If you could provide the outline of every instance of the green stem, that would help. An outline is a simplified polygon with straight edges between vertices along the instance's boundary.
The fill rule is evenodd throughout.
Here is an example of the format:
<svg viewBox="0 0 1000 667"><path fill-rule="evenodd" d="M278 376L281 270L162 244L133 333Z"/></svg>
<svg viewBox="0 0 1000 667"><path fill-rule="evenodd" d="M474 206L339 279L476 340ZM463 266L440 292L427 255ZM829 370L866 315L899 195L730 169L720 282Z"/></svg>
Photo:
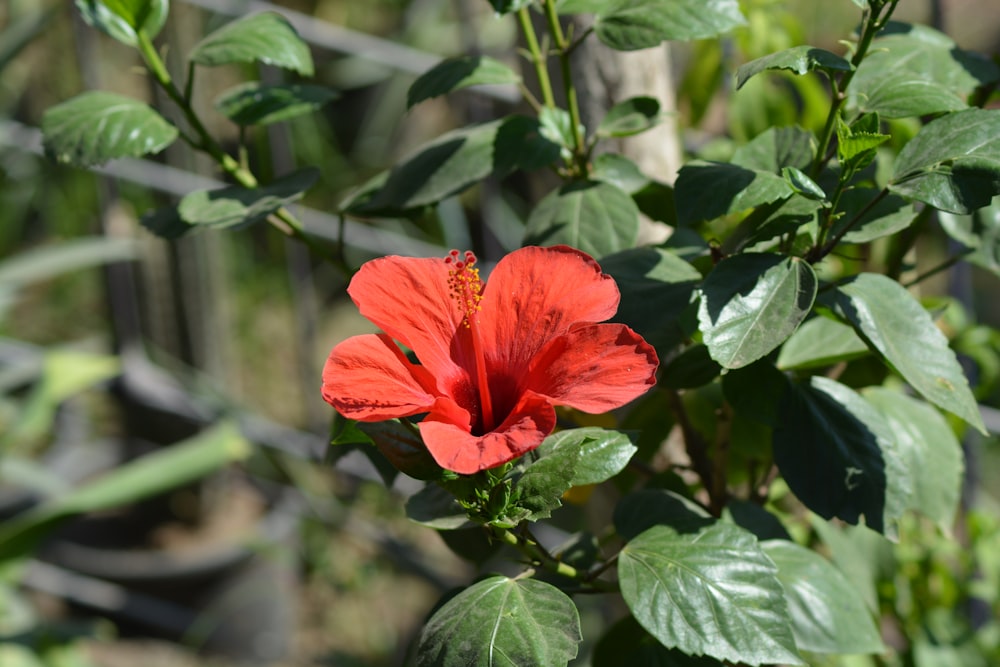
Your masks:
<svg viewBox="0 0 1000 667"><path fill-rule="evenodd" d="M961 253L950 257L936 266L920 274L907 282L901 285L905 288L909 288L920 283L924 280L949 269L964 258L973 251L969 249L967 252Z"/></svg>
<svg viewBox="0 0 1000 667"><path fill-rule="evenodd" d="M536 75L538 80L544 106L552 108L556 107L551 83L546 66L546 59L540 48L535 30L531 20L529 10L526 5L517 11L517 17L520 28L525 40Z"/></svg>
<svg viewBox="0 0 1000 667"><path fill-rule="evenodd" d="M555 0L544 0L544 6L548 27L558 51L565 96L570 117L574 144L574 155L576 155L581 174L586 174L586 155L587 151L582 130L582 123L577 95L573 81L571 66L571 45L568 41L561 27L555 5Z"/></svg>
<svg viewBox="0 0 1000 667"><path fill-rule="evenodd" d="M556 574L571 579L601 592L618 592L618 587L616 583L595 579L591 579L588 573L582 572L576 568L553 557L534 540L526 536L519 536L509 530L493 527L493 534L495 538L517 549L526 556L534 564Z"/></svg>

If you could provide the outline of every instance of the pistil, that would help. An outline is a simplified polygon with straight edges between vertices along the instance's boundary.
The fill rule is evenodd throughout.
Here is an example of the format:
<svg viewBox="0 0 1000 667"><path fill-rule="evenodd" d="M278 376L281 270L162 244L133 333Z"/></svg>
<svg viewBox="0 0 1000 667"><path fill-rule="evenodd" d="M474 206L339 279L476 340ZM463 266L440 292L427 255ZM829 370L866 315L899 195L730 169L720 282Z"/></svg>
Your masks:
<svg viewBox="0 0 1000 667"><path fill-rule="evenodd" d="M475 266L477 259L471 251L466 251L463 257L457 250L452 250L444 260L449 266L449 284L452 298L455 299L463 313L463 324L469 331L475 364L476 384L479 396L483 431L488 432L495 428L492 405L487 376L485 358L479 326L479 315L481 304L483 283Z"/></svg>

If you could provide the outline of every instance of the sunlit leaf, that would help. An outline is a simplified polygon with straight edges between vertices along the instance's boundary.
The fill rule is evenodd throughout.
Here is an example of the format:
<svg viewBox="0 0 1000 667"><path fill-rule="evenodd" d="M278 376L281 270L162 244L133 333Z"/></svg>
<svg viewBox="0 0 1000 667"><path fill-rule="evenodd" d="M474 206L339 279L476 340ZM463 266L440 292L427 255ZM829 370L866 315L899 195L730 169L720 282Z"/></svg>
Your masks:
<svg viewBox="0 0 1000 667"><path fill-rule="evenodd" d="M826 366L871 354L867 344L861 340L852 328L833 319L822 317L815 317L801 325L785 342L778 357L777 366L783 369L806 369Z"/></svg>
<svg viewBox="0 0 1000 667"><path fill-rule="evenodd" d="M74 0L85 22L117 40L130 46L136 46L138 42L138 34L141 30L151 39L156 37L164 25L168 13L169 5L168 0Z"/></svg>
<svg viewBox="0 0 1000 667"><path fill-rule="evenodd" d="M243 62L260 62L295 71L305 76L313 76L313 61L308 45L301 39L291 24L279 14L271 12L263 12L238 19L223 26L200 41L191 52L190 59L194 62L208 67Z"/></svg>
<svg viewBox="0 0 1000 667"><path fill-rule="evenodd" d="M338 96L335 92L319 86L293 84L289 85L267 85L256 82L247 82L225 92L216 99L215 106L224 115L235 123L242 126L255 125L266 125L286 120L317 110Z"/></svg>
<svg viewBox="0 0 1000 667"><path fill-rule="evenodd" d="M680 171L675 185L678 221L682 225L688 226L784 199L793 195L794 191L784 178L774 173L748 169L733 164L708 162L697 160L685 165Z"/></svg>
<svg viewBox="0 0 1000 667"><path fill-rule="evenodd" d="M282 207L300 198L319 176L316 169L310 168L297 171L283 177L266 186L252 189L234 186L213 190L196 191L184 197L177 208L181 218L190 225L212 227L221 229L249 225L262 220Z"/></svg>
<svg viewBox="0 0 1000 667"><path fill-rule="evenodd" d="M433 67L415 80L409 89L407 97L407 107L411 108L422 101L450 93L471 86L491 84L518 84L521 80L520 75L503 63L487 56L477 55L446 59Z"/></svg>
<svg viewBox="0 0 1000 667"><path fill-rule="evenodd" d="M639 230L639 213L636 205L630 196L619 188L606 182L587 181L567 184L550 193L538 203L529 217L526 228L525 244L546 246L561 244L570 245L598 258L634 246Z"/></svg>
<svg viewBox="0 0 1000 667"><path fill-rule="evenodd" d="M810 46L798 46L778 52L751 61L739 67L736 74L736 85L737 89L741 88L746 81L753 76L767 70L789 70L800 75L816 70L824 70L829 72L844 71L850 71L851 66L848 61L828 51Z"/></svg>
<svg viewBox="0 0 1000 667"><path fill-rule="evenodd" d="M547 437L535 451L541 457L545 457L555 450L563 448L573 448L579 450L579 457L574 466L571 482L572 486L576 486L599 483L611 478L625 468L637 449L628 435L619 431L594 427L584 427L561 431Z"/></svg>
<svg viewBox="0 0 1000 667"><path fill-rule="evenodd" d="M737 0L673 0L667 3L660 0L619 0L600 10L596 14L595 30L599 39L611 48L619 50L637 50L655 46L664 41L704 39L717 36L745 23Z"/></svg>
<svg viewBox="0 0 1000 667"><path fill-rule="evenodd" d="M654 127L661 121L660 104L656 98L643 96L630 98L615 105L609 110L601 121L597 129L597 135L601 137L624 137L638 134Z"/></svg>

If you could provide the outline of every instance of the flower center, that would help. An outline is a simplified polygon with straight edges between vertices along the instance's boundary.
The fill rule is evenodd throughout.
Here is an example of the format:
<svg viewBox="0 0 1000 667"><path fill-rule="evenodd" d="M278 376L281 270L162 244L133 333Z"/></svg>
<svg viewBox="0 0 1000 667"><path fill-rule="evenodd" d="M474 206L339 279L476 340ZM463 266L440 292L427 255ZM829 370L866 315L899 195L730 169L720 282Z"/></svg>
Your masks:
<svg viewBox="0 0 1000 667"><path fill-rule="evenodd" d="M456 250L452 250L443 260L449 267L449 286L452 299L456 301L463 314L463 325L468 329L472 343L472 350L475 363L476 384L478 391L484 432L489 432L496 426L494 422L492 404L487 377L485 360L479 327L480 302L482 298L483 283L479 275L479 269L475 267L477 259L472 251L466 251L463 256Z"/></svg>

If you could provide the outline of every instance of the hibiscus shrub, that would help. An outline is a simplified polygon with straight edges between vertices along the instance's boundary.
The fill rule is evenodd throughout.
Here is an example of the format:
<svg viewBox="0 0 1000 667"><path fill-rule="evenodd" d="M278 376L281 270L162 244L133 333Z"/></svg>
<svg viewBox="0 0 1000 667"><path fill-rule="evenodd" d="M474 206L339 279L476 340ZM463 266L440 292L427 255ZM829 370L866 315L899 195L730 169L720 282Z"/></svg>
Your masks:
<svg viewBox="0 0 1000 667"><path fill-rule="evenodd" d="M918 299L924 280L964 260L999 275L996 229L1000 219L1000 111L990 107L1000 75L997 62L964 50L934 28L891 20L899 0L853 0L861 19L843 54L802 45L750 58L732 73L742 104L799 109L801 123L743 125L745 138L688 155L675 181L643 172L623 155L597 155L598 139L641 134L663 121L658 102L648 96L619 101L594 128L582 123L570 55L582 40L597 40L614 50L638 50L670 40L704 40L695 56L721 51L718 39L746 24L748 11L765 24L773 5L745 7L733 0L491 0L497 21L517 20L534 87L508 64L482 55L446 59L412 83L409 105L479 84L519 84L529 111L461 128L435 139L357 191L337 213L367 220L412 217L488 178L546 169L562 181L526 215L523 247L497 258L443 249L439 257L380 257L353 268L348 293L380 333L349 338L334 347L323 372L323 396L335 409L333 444L360 444L402 473L428 483L407 501L408 516L449 535L457 552L470 539L508 556L508 567L451 595L430 615L412 653L416 666L565 665L576 657L583 637L577 603L589 593L622 599L620 620L588 642L592 665L838 664L835 654L875 654L850 664L944 664L971 649L997 658L996 627L949 607L948 634L916 622L890 650L881 638L879 577L873 535L899 540L901 528L920 514L947 534L958 514L964 460L959 439L986 430L978 403L955 349L968 353L981 379L975 390L987 398L1000 365L992 333L951 301ZM214 140L191 106L191 86L175 83L152 43L168 12L167 0L76 0L86 21L141 53L152 75L185 115L182 130L144 103L91 91L49 110L43 122L46 150L62 161L86 167L115 157L156 153L179 137L214 158L234 184L222 190L194 193L143 220L151 231L172 238L198 227L233 227L268 221L338 264L343 258L312 238L287 206L311 186L314 172L296 172L265 184ZM306 75L313 71L309 51L285 18L266 12L236 20L204 38L188 56L189 76L199 67L257 60ZM244 129L319 108L331 95L320 87L250 83L223 95L217 109ZM558 546L536 527L568 501L584 502L614 502L605 520ZM934 265L912 264L918 241L938 229L953 240ZM638 246L643 223L669 228L666 241ZM593 15L592 28L572 35L564 19L575 12Z"/></svg>

